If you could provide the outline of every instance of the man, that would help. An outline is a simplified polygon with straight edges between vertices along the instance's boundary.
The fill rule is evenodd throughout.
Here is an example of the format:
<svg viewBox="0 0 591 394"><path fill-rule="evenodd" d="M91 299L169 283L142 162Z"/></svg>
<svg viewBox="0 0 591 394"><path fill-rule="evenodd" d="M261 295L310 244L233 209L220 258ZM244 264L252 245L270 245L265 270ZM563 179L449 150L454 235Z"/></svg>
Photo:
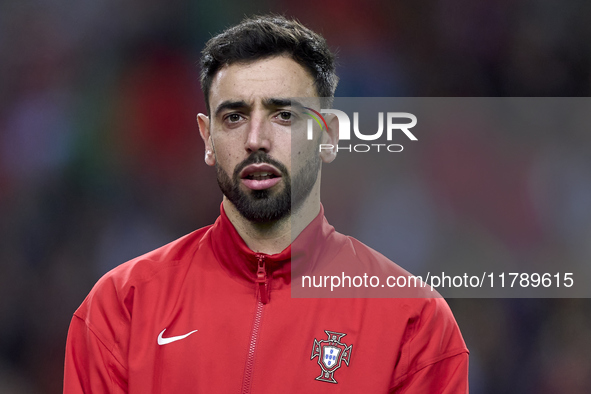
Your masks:
<svg viewBox="0 0 591 394"><path fill-rule="evenodd" d="M467 393L468 352L450 310L442 298L291 298L291 267L308 272L311 266L323 269L343 260L366 267L381 266L385 272L405 272L355 239L337 233L324 219L320 198L321 162L332 162L337 152L317 149L320 142L337 146L338 128L336 120L328 118L328 127L310 142L295 131L302 123L301 104L296 98L309 98L315 107L321 105L320 97L333 97L337 82L333 58L323 38L296 22L273 16L248 19L210 40L203 51L201 79L209 116L198 114L198 125L205 144L205 162L217 170L218 183L224 195L220 216L215 223L112 270L99 281L73 317L67 341L64 392L69 393L278 393L282 392L307 393ZM297 236L298 251L290 245Z"/></svg>

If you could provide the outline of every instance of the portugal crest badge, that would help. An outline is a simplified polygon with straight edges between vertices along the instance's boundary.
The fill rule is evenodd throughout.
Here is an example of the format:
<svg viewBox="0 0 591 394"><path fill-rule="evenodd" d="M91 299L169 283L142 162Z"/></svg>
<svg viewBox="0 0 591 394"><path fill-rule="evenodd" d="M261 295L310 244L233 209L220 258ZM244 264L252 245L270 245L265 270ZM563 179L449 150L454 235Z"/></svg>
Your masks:
<svg viewBox="0 0 591 394"><path fill-rule="evenodd" d="M318 356L318 363L321 368L321 372L320 376L316 377L316 380L332 383L338 383L334 378L335 371L341 367L342 361L348 366L350 361L352 350L352 345L348 346L340 341L346 334L324 330L328 336L328 340L319 341L314 338L311 360Z"/></svg>

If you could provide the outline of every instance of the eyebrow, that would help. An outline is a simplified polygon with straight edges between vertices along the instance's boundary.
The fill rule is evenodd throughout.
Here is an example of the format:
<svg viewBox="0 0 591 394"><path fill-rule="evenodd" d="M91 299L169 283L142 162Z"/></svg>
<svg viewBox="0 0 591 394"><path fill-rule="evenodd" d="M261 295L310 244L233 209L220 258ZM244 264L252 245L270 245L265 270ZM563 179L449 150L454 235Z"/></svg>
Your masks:
<svg viewBox="0 0 591 394"><path fill-rule="evenodd" d="M218 105L215 111L215 114L216 118L219 114L219 113L225 110L231 110L244 108L249 106L248 105L245 101L241 100L237 101L227 100Z"/></svg>
<svg viewBox="0 0 591 394"><path fill-rule="evenodd" d="M298 101L293 99L285 98L268 98L263 100L263 105L266 107L284 107L291 106L299 108L305 107ZM222 111L227 110L233 110L247 108L251 106L243 100L227 100L218 105L215 111L216 118Z"/></svg>
<svg viewBox="0 0 591 394"><path fill-rule="evenodd" d="M299 108L303 108L303 105L298 101L292 98L270 98L265 100L264 99L263 104L268 107L279 107L290 106Z"/></svg>

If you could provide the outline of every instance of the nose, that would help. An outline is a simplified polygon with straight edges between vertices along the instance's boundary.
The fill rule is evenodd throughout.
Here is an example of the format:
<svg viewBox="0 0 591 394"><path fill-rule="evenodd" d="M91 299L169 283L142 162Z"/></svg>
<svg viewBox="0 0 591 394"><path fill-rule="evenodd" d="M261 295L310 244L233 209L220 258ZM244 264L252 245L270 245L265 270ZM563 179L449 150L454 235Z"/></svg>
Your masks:
<svg viewBox="0 0 591 394"><path fill-rule="evenodd" d="M268 153L270 151L272 143L272 124L263 117L253 116L249 125L246 138L245 148L249 154L257 151L262 150Z"/></svg>

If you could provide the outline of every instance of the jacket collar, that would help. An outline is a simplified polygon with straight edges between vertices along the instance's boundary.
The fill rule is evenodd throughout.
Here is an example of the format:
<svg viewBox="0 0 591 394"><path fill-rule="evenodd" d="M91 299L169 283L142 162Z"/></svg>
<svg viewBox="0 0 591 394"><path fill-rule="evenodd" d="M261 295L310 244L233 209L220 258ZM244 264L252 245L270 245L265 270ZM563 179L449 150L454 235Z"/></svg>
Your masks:
<svg viewBox="0 0 591 394"><path fill-rule="evenodd" d="M222 202L220 209L220 215L212 227L210 234L213 252L223 269L231 276L238 280L254 284L256 280L258 263L260 258L264 258L267 275L271 288L278 288L291 284L292 262L295 272L302 276L304 272L311 272L320 261L327 261L337 253L344 244L346 237L336 232L324 216L324 210L321 204L319 213L299 235L294 242L281 252L276 254L270 254L256 253L249 248L239 234L225 213Z"/></svg>

